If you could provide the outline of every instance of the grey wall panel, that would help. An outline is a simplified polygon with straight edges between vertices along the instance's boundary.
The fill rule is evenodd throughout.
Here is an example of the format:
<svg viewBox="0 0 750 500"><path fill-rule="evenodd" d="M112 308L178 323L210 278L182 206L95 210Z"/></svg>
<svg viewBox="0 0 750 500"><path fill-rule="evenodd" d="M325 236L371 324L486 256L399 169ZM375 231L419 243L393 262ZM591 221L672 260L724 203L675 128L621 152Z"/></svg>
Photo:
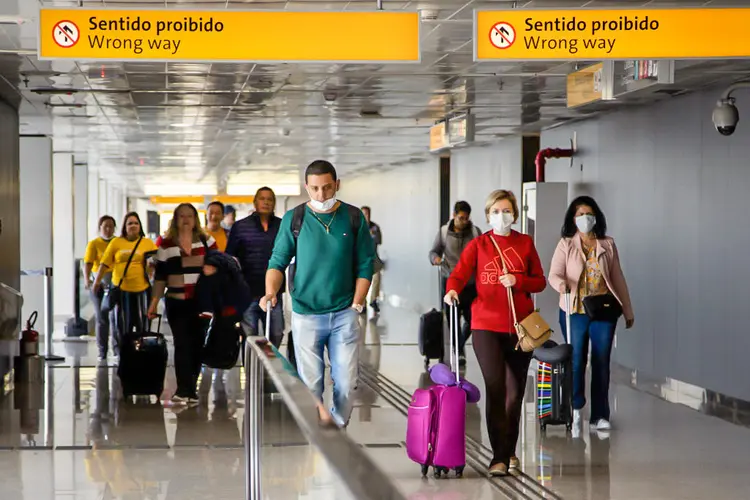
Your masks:
<svg viewBox="0 0 750 500"><path fill-rule="evenodd" d="M372 210L372 219L381 226L383 234L382 256L387 260L387 268L382 284L384 292L407 308L423 311L436 306L438 302L438 287L436 271L428 262L428 253L439 225L439 161L436 157L434 161L397 167L392 170L354 177L344 177L341 182L340 199L357 206L368 205Z"/></svg>
<svg viewBox="0 0 750 500"><path fill-rule="evenodd" d="M750 351L750 340L745 323L750 302L750 266L746 263L750 244L747 213L750 209L750 162L746 146L750 138L750 128L740 125L734 136L722 137L715 130L709 117L721 88L708 92L677 98L652 106L608 114L597 119L561 127L542 133L542 147L564 145L576 130L580 152L572 169L553 160L547 166L548 181L570 181L570 197L584 193L594 195L607 215L611 234L617 241L635 308L636 327L629 331L619 329L615 358L621 363L660 376L667 376L749 400L750 386L737 381L746 379L746 353Z"/></svg>
<svg viewBox="0 0 750 500"><path fill-rule="evenodd" d="M0 218L2 222L2 231L0 235L0 248L2 248L2 258L0 258L0 281L20 291L20 220L19 213L20 209L19 164L19 123L17 111L4 102L0 100Z"/></svg>
<svg viewBox="0 0 750 500"><path fill-rule="evenodd" d="M472 220L484 231L488 230L489 226L484 215L484 204L489 193L496 189L509 189L515 192L520 202L522 178L522 141L520 136L503 140L489 147L478 147L454 150L451 156L451 198L453 202L460 200L468 201L472 207Z"/></svg>

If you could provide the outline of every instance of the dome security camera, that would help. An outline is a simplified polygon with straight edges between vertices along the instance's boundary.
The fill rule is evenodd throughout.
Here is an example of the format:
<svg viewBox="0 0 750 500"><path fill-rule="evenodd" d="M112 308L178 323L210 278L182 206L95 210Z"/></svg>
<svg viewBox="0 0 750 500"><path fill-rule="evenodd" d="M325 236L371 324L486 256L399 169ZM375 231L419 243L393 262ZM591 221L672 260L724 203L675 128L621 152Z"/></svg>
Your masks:
<svg viewBox="0 0 750 500"><path fill-rule="evenodd" d="M721 135L728 136L732 135L735 131L739 120L739 113L734 103L735 101L732 97L724 99L720 99L717 103L712 114L712 120L716 129Z"/></svg>

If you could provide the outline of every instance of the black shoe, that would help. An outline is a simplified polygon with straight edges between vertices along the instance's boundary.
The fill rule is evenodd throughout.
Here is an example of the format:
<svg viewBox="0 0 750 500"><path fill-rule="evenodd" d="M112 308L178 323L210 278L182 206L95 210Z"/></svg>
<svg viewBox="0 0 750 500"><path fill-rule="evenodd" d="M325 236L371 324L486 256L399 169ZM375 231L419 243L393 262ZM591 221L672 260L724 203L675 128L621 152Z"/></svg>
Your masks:
<svg viewBox="0 0 750 500"><path fill-rule="evenodd" d="M373 301L370 305L370 306L373 310L375 313L379 313L380 311L379 305L378 305L377 301Z"/></svg>

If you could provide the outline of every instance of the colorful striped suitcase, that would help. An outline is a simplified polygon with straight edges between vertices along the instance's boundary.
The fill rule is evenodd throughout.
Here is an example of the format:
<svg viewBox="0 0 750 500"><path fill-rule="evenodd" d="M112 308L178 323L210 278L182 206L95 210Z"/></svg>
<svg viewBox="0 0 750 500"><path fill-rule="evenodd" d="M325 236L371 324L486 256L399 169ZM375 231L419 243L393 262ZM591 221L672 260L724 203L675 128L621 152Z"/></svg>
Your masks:
<svg viewBox="0 0 750 500"><path fill-rule="evenodd" d="M568 344L559 345L553 341L547 341L543 347L534 351L534 357L538 362L536 387L537 385L537 414L542 431L546 430L546 425L565 425L569 431L572 427L573 420L572 397L572 346ZM566 313L566 332L570 332L570 315ZM570 311L570 294L566 294L566 309Z"/></svg>

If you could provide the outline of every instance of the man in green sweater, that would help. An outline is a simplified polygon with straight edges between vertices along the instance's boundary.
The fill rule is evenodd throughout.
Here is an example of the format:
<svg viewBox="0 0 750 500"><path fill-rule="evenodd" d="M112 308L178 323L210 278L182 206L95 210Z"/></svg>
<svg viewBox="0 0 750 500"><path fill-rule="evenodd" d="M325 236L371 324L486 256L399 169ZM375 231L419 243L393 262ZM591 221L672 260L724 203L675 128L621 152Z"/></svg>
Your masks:
<svg viewBox="0 0 750 500"><path fill-rule="evenodd" d="M277 294L284 281L284 272L294 257L294 276L289 276L293 308L292 319L295 353L300 377L320 400L323 396L325 367L324 348L328 348L333 384L333 406L331 414L337 425L347 426L352 408L350 393L356 386L358 369L359 315L363 309L373 273L375 251L367 222L360 210L337 200L336 195L340 185L335 168L328 161L316 160L307 167L304 181L311 201L286 213L282 219L266 275L266 294L259 303L264 312L269 305L275 308ZM352 227L358 221L359 227Z"/></svg>

